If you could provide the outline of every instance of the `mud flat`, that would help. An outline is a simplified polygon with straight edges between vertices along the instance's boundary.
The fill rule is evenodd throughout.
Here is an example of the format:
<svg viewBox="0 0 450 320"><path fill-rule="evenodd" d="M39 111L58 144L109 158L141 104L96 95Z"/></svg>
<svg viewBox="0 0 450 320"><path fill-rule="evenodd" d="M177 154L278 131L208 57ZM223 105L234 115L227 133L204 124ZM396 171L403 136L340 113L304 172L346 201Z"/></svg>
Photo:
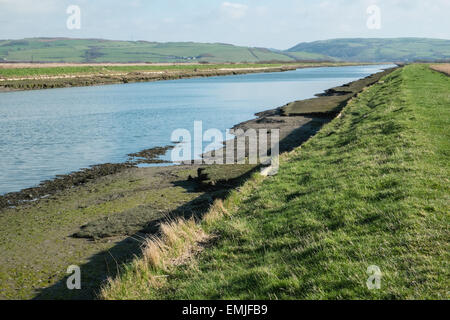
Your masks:
<svg viewBox="0 0 450 320"><path fill-rule="evenodd" d="M2 255L0 262L0 298L7 299L94 299L102 283L106 278L115 275L119 265L133 258L145 238L159 233L159 222L178 217L201 218L215 199L226 197L230 191L240 186L254 171L259 169L257 165L180 165L167 167L137 168L136 163L158 161L156 157L171 148L167 147L147 150L131 155L130 161L122 164L105 164L57 178L38 187L0 197L0 248ZM259 118L239 124L234 128L247 129L280 129L280 152L288 151L300 145L311 137L326 123L333 119L342 103L323 110L317 107L338 89L334 88L316 98L309 111L294 115L286 114L282 107L256 114ZM65 284L66 270L69 265L80 265L82 273L82 290L68 291ZM354 89L353 95L372 82L362 79L346 86Z"/></svg>

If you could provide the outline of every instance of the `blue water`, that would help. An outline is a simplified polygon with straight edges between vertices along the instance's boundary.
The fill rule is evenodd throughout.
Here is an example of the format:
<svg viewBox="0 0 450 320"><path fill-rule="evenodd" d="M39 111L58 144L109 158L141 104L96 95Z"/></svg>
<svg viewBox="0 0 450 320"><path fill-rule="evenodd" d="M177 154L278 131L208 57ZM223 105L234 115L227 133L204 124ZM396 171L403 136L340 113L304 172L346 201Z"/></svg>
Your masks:
<svg viewBox="0 0 450 320"><path fill-rule="evenodd" d="M0 194L16 191L37 185L42 181L96 164L121 162L127 159L127 154L148 148L170 144L171 132L178 128L186 128L192 132L194 120L203 120L203 130L214 128L225 130L240 122L254 118L255 113L283 105L294 100L309 98L326 89L370 75L389 66L358 66L349 67L303 69L281 73L270 73L130 84L0 93Z"/></svg>

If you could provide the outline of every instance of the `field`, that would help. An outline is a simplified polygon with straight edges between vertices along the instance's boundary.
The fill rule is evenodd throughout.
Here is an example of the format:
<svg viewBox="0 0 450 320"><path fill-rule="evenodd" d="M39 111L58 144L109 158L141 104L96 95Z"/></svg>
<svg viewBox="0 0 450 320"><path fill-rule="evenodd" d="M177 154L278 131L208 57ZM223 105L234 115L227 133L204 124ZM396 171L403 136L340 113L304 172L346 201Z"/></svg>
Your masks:
<svg viewBox="0 0 450 320"><path fill-rule="evenodd" d="M232 193L224 202L216 201L200 225L190 222L174 222L161 226L162 239L148 241L143 256L124 266L119 277L107 283L102 292L103 299L448 299L449 273L449 160L450 78L432 70L426 65L409 65L392 73L351 101L341 114L304 145L281 157L279 174L268 179L256 174L242 187ZM381 285L379 290L369 290L365 282L369 279L368 268L374 265L381 269Z"/></svg>
<svg viewBox="0 0 450 320"><path fill-rule="evenodd" d="M305 100L291 102L282 108L282 113L287 116L300 115L323 114L337 114L343 106L345 106L350 99L354 97L366 87L370 86L379 81L384 76L390 73L394 69L390 69L370 76L345 85L329 89L318 97Z"/></svg>
<svg viewBox="0 0 450 320"><path fill-rule="evenodd" d="M291 71L299 68L354 65L358 63L326 62L315 62L303 63L297 62L295 63L273 63L207 64L201 63L177 64L73 64L53 63L49 65L44 63L34 64L29 63L9 64L0 64L0 91L41 89L108 84L151 81L180 79L184 78L218 76L251 73Z"/></svg>
<svg viewBox="0 0 450 320"><path fill-rule="evenodd" d="M435 65L432 65L431 67L433 70L441 72L446 74L450 76L450 64L439 64Z"/></svg>
<svg viewBox="0 0 450 320"><path fill-rule="evenodd" d="M391 39L338 39L319 41L308 43L302 43L284 52L292 54L298 52L314 54L322 54L326 56L330 56L343 61L361 61L396 62L400 61L405 62L411 62L423 60L429 61L446 60L450 60L450 40L415 38L395 38Z"/></svg>

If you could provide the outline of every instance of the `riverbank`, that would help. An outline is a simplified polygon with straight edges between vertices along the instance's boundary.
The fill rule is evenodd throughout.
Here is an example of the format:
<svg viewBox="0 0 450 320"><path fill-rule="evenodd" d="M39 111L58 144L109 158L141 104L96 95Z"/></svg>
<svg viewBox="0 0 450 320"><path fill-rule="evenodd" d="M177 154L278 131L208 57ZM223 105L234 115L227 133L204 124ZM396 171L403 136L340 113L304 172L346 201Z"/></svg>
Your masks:
<svg viewBox="0 0 450 320"><path fill-rule="evenodd" d="M119 265L133 258L133 254L139 254L141 244L148 236L159 233L159 224L169 217L195 218L199 221L215 200L226 199L230 192L242 185L257 168L253 165L222 165L206 166L190 165L154 168L137 168L132 164L108 164L85 171L61 177L57 180L48 182L51 187L27 189L18 194L1 197L4 205L0 212L0 248L5 256L0 265L1 298L95 298L105 278L115 276ZM261 113L258 118L237 126L245 129L267 127L280 129L280 148L281 152L293 150L319 131L322 126L332 120L335 114L329 112L308 114L287 117L280 114L280 108ZM79 291L68 291L65 286L65 271L70 264L81 265L83 289ZM207 177L199 180L199 175Z"/></svg>
<svg viewBox="0 0 450 320"><path fill-rule="evenodd" d="M26 64L18 65L15 69L13 64L0 64L0 92L57 88L87 86L128 83L183 79L189 78L223 76L254 73L283 72L304 68L361 65L357 63L319 62L315 63L257 64L160 64L153 65L137 64L116 64L76 65L72 64L51 66L44 64L37 66Z"/></svg>
<svg viewBox="0 0 450 320"><path fill-rule="evenodd" d="M229 300L300 299L379 299L383 300L434 299L448 299L449 273L449 182L449 133L450 79L445 75L433 71L426 65L409 65L390 74L349 102L340 115L306 143L281 157L279 174L268 179L256 174L224 201L216 201L200 223L195 224L181 220L163 225L160 239L148 239L140 257L123 267L119 277L110 280L102 291L102 299L225 299Z"/></svg>

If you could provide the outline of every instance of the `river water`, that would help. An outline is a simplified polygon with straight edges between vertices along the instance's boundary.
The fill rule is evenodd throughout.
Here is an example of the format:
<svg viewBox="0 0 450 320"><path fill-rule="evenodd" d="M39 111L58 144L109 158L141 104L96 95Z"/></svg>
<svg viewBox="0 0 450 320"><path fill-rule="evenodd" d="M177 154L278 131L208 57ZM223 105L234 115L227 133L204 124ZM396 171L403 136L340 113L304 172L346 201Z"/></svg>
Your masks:
<svg viewBox="0 0 450 320"><path fill-rule="evenodd" d="M254 118L254 113L281 106L291 101L309 98L322 91L372 74L390 66L380 65L303 69L287 72L255 74L141 83L29 91L0 93L0 195L34 186L59 174L64 174L97 164L122 162L127 160L127 154L153 147L171 145L171 134L175 129L184 128L193 132L194 121L203 121L203 129L216 128L223 132L237 123Z"/></svg>

